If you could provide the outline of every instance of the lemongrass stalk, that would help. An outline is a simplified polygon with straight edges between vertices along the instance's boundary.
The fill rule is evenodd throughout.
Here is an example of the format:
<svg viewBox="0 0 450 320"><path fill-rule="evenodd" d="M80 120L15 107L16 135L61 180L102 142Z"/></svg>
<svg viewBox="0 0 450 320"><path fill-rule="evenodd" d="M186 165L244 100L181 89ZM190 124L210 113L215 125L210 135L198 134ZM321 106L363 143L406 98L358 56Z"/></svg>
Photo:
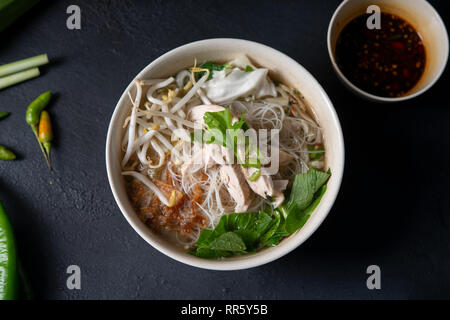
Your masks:
<svg viewBox="0 0 450 320"><path fill-rule="evenodd" d="M38 67L46 64L49 62L47 54L37 56L21 60L11 63L0 66L0 77L3 77L9 75L15 74L15 73Z"/></svg>
<svg viewBox="0 0 450 320"><path fill-rule="evenodd" d="M8 76L2 77L0 79L0 90L13 85L39 76L40 72L38 68L35 68L16 73Z"/></svg>

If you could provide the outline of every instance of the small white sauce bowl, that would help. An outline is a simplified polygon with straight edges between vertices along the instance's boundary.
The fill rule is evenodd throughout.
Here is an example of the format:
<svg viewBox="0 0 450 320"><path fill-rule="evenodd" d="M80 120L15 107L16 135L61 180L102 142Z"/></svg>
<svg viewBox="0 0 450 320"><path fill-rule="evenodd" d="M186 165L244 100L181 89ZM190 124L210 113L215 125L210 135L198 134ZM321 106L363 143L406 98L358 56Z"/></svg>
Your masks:
<svg viewBox="0 0 450 320"><path fill-rule="evenodd" d="M153 232L139 220L128 198L123 177L121 173L121 141L124 133L123 124L126 117L130 114L131 106L127 91L133 88L132 81L126 88L115 108L109 127L106 144L106 165L109 182L116 201L125 218L139 235L157 250L176 260L189 265L201 268L217 270L235 270L255 267L269 262L279 258L293 250L310 237L323 221L331 209L340 188L344 166L344 142L338 117L329 98L323 89L311 74L298 63L284 54L270 47L254 42L236 39L211 39L191 43L175 49L163 55L151 63L135 77L141 79L164 78L175 74L179 71L193 65L195 57L200 62L209 60L221 62L232 60L239 54L245 54L257 65L267 67L274 78L298 89L305 96L306 100L316 114L323 130L326 154L326 164L331 169L332 175L328 183L328 188L320 203L303 228L284 240L277 246L264 249L257 253L217 260L203 259L190 255Z"/></svg>
<svg viewBox="0 0 450 320"><path fill-rule="evenodd" d="M330 22L328 30L327 39L328 51L333 67L341 81L349 88L358 95L369 100L379 102L395 102L407 100L415 97L423 93L427 90L438 80L445 68L448 59L449 51L449 41L446 28L441 18L435 9L426 0L345 0L339 6L334 13ZM381 11L397 15L411 24L422 37L426 53L426 63L424 73L418 83L404 96L391 98L374 95L367 92L357 87L346 78L337 65L335 55L335 48L338 37L345 25L358 16L366 13L367 8L372 5L376 5L380 7Z"/></svg>

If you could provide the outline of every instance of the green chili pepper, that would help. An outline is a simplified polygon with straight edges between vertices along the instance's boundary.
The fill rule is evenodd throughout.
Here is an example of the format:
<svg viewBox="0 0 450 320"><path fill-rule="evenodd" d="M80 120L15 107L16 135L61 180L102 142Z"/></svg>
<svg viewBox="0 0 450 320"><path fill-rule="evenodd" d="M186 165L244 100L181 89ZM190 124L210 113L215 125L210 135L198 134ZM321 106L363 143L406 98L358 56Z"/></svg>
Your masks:
<svg viewBox="0 0 450 320"><path fill-rule="evenodd" d="M4 118L10 114L9 112L0 112L0 119Z"/></svg>
<svg viewBox="0 0 450 320"><path fill-rule="evenodd" d="M16 245L11 225L3 206L0 201L0 300L12 300L18 298L18 277L17 268Z"/></svg>
<svg viewBox="0 0 450 320"><path fill-rule="evenodd" d="M17 264L19 283L18 287L19 287L18 291L19 291L18 295L21 300L32 300L34 297L33 291L30 283L23 267L19 259L16 260L18 260Z"/></svg>
<svg viewBox="0 0 450 320"><path fill-rule="evenodd" d="M42 110L48 105L52 95L50 90L42 94L33 101L28 107L26 111L26 121L31 127L35 136L39 143L40 148L44 156L46 163L51 170L51 167L49 157L43 145L40 141L38 131L38 126Z"/></svg>
<svg viewBox="0 0 450 320"><path fill-rule="evenodd" d="M0 160L14 160L16 159L16 155L10 150L5 147L0 145Z"/></svg>
<svg viewBox="0 0 450 320"><path fill-rule="evenodd" d="M31 126L36 126L39 122L41 112L48 104L52 96L51 91L47 91L42 94L33 101L28 107L26 111L26 122Z"/></svg>

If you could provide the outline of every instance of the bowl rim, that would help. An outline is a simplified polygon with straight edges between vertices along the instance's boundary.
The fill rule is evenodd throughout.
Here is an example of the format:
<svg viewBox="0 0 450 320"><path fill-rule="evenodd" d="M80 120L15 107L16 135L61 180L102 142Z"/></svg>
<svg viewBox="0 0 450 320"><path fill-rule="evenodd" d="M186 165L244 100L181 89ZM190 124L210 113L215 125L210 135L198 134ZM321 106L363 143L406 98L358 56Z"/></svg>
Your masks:
<svg viewBox="0 0 450 320"><path fill-rule="evenodd" d="M338 116L331 101L323 88L315 78L300 64L282 52L263 44L247 40L231 38L214 38L191 42L173 49L165 53L150 63L140 71L133 78L120 97L114 109L108 128L105 152L106 165L108 181L115 200L125 218L135 231L148 243L154 248L169 257L179 262L192 266L204 269L226 271L248 269L268 263L280 258L298 247L312 235L322 223L331 210L338 194L341 186L343 176L345 156L344 140L342 130ZM303 75L307 77L317 89L326 106L331 117L332 126L336 128L337 149L336 156L336 167L332 173L335 180L335 190L329 197L328 202L324 204L320 216L315 220L315 224L297 235L299 239L283 246L278 245L255 254L246 254L245 258L233 260L229 259L216 260L204 259L180 253L162 246L148 236L142 226L133 221L131 214L135 215L135 212L130 213L126 211L119 194L113 182L112 161L112 144L113 124L120 115L123 108L123 102L127 92L132 86L134 79L138 78L156 65L179 52L194 47L213 46L217 43L222 45L226 42L229 47L238 47L244 50L247 46L257 47L280 57L302 69ZM296 233L290 236L295 237Z"/></svg>
<svg viewBox="0 0 450 320"><path fill-rule="evenodd" d="M392 98L375 95L361 89L352 83L342 72L336 62L335 56L334 56L331 44L331 31L335 24L337 16L343 7L349 2L355 0L344 0L339 5L334 12L328 26L327 35L327 44L328 52L333 68L338 75L339 78L350 88L362 96L370 100L382 102L388 102L388 103L404 101L414 98L422 94L428 90L438 81L445 69L448 61L449 51L449 39L447 30L445 24L436 9L426 0L417 0L423 2L424 5L428 5L435 15L439 23L442 27L446 40L447 40L445 60L441 68L434 78L425 86L421 89L411 94L399 97L394 97Z"/></svg>

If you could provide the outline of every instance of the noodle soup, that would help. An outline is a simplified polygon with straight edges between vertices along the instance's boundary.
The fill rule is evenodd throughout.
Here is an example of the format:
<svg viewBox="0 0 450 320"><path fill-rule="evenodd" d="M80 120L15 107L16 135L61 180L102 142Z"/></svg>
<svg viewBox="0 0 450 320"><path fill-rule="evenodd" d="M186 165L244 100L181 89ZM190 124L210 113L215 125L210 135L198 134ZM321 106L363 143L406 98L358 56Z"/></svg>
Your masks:
<svg viewBox="0 0 450 320"><path fill-rule="evenodd" d="M134 97L129 93L131 114L124 122L122 173L126 179L128 196L138 216L150 229L180 246L193 255L205 258L218 258L251 253L276 244L302 227L326 191L326 183L331 173L326 171L322 130L299 90L271 80L268 69L255 66L246 56L242 55L224 64L207 61L199 64L194 60L193 66L166 79L137 79L134 83L136 88Z"/></svg>

